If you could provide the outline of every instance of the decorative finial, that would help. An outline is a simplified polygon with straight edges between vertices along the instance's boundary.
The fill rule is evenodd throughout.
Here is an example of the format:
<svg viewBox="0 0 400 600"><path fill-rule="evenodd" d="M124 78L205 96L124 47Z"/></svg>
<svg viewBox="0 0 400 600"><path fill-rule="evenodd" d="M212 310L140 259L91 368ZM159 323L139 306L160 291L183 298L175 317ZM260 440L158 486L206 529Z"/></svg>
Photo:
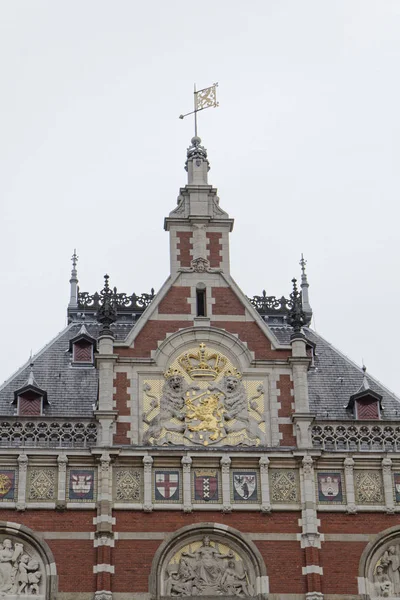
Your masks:
<svg viewBox="0 0 400 600"><path fill-rule="evenodd" d="M303 310L302 303L302 299L297 287L297 281L294 277L292 280L293 290L290 296L291 307L288 315L287 320L288 324L292 326L293 330L292 338L304 337L304 336L301 330L303 326L307 323L307 318Z"/></svg>
<svg viewBox="0 0 400 600"><path fill-rule="evenodd" d="M299 263L301 267L301 283L302 305L303 309L307 319L307 326L311 322L312 316L312 309L309 300L309 292L308 290L309 286L306 272L306 268L307 260L304 259L303 252L301 255L301 259Z"/></svg>
<svg viewBox="0 0 400 600"><path fill-rule="evenodd" d="M109 286L109 276L107 273L104 277L105 284L103 290L99 293L100 306L97 312L97 321L104 325L99 335L113 335L110 327L117 319L117 301L116 303L117 291L115 287L112 291Z"/></svg>
<svg viewBox="0 0 400 600"><path fill-rule="evenodd" d="M363 365L362 367L363 375L363 379L362 384L360 389L362 389L366 390L370 388L366 374L367 370L367 368L365 365L363 359L362 361Z"/></svg>
<svg viewBox="0 0 400 600"><path fill-rule="evenodd" d="M197 113L203 110L212 107L217 108L219 105L216 98L216 88L218 87L218 83L215 83L211 86L200 90L196 90L196 84L194 84L194 110L188 113L179 115L179 119L183 119L187 116L194 114L194 121L195 137L197 137Z"/></svg>
<svg viewBox="0 0 400 600"><path fill-rule="evenodd" d="M30 370L27 384L32 386L36 384L34 377L33 370L34 364L32 360L32 354L31 352L30 361Z"/></svg>
<svg viewBox="0 0 400 600"><path fill-rule="evenodd" d="M71 276L70 281L70 295L69 308L77 308L78 304L78 284L77 271L76 266L79 258L76 253L76 249L75 248L73 254L71 258L72 264Z"/></svg>
<svg viewBox="0 0 400 600"><path fill-rule="evenodd" d="M305 269L305 265L306 267L307 262L304 258L303 253L301 255L301 259L299 263L301 267L302 271L302 275L306 276Z"/></svg>

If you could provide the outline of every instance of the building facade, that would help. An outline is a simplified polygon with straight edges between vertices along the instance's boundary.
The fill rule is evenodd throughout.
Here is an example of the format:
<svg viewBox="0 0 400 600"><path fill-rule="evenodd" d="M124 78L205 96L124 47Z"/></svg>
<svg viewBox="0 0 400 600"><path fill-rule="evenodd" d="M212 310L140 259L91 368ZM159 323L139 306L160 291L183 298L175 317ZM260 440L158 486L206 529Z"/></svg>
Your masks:
<svg viewBox="0 0 400 600"><path fill-rule="evenodd" d="M399 400L311 329L311 310L304 260L299 287L294 279L289 297L245 296L230 275L229 240L234 221L220 206L217 190L208 183L209 162L200 138L194 137L187 152L187 184L180 191L177 204L164 222L170 238L170 275L158 293L126 295L111 286L107 275L101 293L80 293L74 254L67 327L0 388L0 592L4 597L73 600L142 600L189 596L255 597L276 600L321 600L400 597L400 429Z"/></svg>

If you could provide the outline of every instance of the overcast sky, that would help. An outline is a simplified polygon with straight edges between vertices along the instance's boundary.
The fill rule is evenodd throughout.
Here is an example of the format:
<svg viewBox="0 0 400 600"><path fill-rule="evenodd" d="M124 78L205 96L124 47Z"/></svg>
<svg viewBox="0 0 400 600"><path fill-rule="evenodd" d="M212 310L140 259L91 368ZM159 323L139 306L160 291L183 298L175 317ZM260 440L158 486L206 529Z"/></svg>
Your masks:
<svg viewBox="0 0 400 600"><path fill-rule="evenodd" d="M178 115L192 109L194 81L201 88L218 81L219 108L206 110L199 116L199 134L208 150L211 167L209 180L219 191L221 207L236 219L231 239L231 273L246 294L289 295L292 276L300 274L299 260L302 251L306 258L316 330L359 365L363 358L369 372L400 395L399 241L400 143L400 1L385 0L206 0L191 3L186 0L71 0L67 2L4 0L0 4L0 160L2 291L1 295L2 347L0 382L5 379L65 326L72 252L76 246L79 257L78 272L81 291L100 291L106 271L120 291L139 293L159 288L168 275L168 234L163 231L163 218L175 207L179 188L186 183L185 154L194 130L191 119L179 120Z"/></svg>

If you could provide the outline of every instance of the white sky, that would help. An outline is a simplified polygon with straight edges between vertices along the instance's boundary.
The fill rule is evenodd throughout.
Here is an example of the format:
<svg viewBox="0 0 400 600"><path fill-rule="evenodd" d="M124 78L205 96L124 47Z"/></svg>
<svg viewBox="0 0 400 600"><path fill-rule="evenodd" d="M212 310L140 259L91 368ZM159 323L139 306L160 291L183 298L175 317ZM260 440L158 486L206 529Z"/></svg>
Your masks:
<svg viewBox="0 0 400 600"><path fill-rule="evenodd" d="M201 113L199 131L211 161L210 182L218 188L222 206L236 220L231 239L232 274L246 294L289 295L291 278L301 272L298 263L302 251L307 259L311 299L317 331L359 364L363 357L369 372L400 394L399 343L399 301L400 81L400 2L387 0L205 0L201 1L73 0L66 2L15 0L0 3L0 168L2 287L1 299L2 331L1 382L65 326L69 291L70 257L75 246L79 255L80 290L93 292L101 288L105 271L120 291L142 293L161 286L168 274L168 234L163 231L163 219L175 206L179 188L186 183L185 152L193 133L191 120L179 121L178 114L191 110L193 83L203 88L218 80L220 108Z"/></svg>

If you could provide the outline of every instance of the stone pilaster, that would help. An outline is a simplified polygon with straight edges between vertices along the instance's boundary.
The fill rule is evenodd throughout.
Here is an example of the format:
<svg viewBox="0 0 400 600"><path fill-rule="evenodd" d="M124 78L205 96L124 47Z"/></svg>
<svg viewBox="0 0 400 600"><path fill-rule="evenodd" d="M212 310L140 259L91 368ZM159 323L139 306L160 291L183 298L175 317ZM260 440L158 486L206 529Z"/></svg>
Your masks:
<svg viewBox="0 0 400 600"><path fill-rule="evenodd" d="M153 458L147 455L143 457L144 471L144 497L143 510L146 512L150 512L153 510L152 495L152 470Z"/></svg>
<svg viewBox="0 0 400 600"><path fill-rule="evenodd" d="M68 461L68 457L63 452L57 457L58 467L58 483L57 500L56 507L61 511L66 505L66 473Z"/></svg>
<svg viewBox="0 0 400 600"><path fill-rule="evenodd" d="M231 460L229 456L224 456L220 459L222 478L222 511L227 513L231 512L232 509L230 493L230 470Z"/></svg>
<svg viewBox="0 0 400 600"><path fill-rule="evenodd" d="M192 512L192 506L191 483L191 470L192 460L190 456L185 456L182 457L181 461L183 473L183 510L188 513Z"/></svg>
<svg viewBox="0 0 400 600"><path fill-rule="evenodd" d="M112 516L112 499L111 492L112 472L111 459L110 455L107 451L103 451L100 457L100 462L98 480L98 495L96 529L94 541L94 545L97 550L97 563L94 567L94 572L96 575L96 585L95 600L112 600L111 583L111 576L114 572L114 567L112 564L112 557L111 548L114 547L114 537L113 528L114 520Z"/></svg>
<svg viewBox="0 0 400 600"><path fill-rule="evenodd" d="M269 513L271 510L270 496L269 483L269 476L268 472L270 460L265 455L260 457L259 461L260 473L261 500L261 511L264 513Z"/></svg>
<svg viewBox="0 0 400 600"><path fill-rule="evenodd" d="M118 357L113 352L113 343L114 339L111 332L103 334L99 337L98 346L99 351L96 357L96 365L99 371L99 393L98 408L94 413L99 422L100 426L98 445L104 447L111 446L113 442L113 426L118 413L113 408L114 369L114 364Z"/></svg>
<svg viewBox="0 0 400 600"><path fill-rule="evenodd" d="M387 513L391 514L395 512L395 508L393 491L392 476L392 460L388 457L382 458L382 467L383 481L386 510Z"/></svg>
<svg viewBox="0 0 400 600"><path fill-rule="evenodd" d="M306 577L307 583L307 591L306 598L310 600L323 598L322 592L321 579L323 572L320 562L320 557L321 537L318 530L318 526L317 511L315 493L315 479L313 461L311 457L307 455L302 459L301 482L302 524L301 544L305 551L305 560L306 564L302 571Z"/></svg>
<svg viewBox="0 0 400 600"><path fill-rule="evenodd" d="M295 426L295 432L298 448L309 448L312 446L311 433L311 424L314 417L310 414L309 407L308 384L307 374L310 362L310 358L306 354L306 341L303 335L300 334L291 340L292 354L288 361L292 368L292 373L294 393L294 401L295 411L292 417L293 422Z"/></svg>
<svg viewBox="0 0 400 600"><path fill-rule="evenodd" d="M24 452L18 456L18 467L19 465L18 474L18 495L17 500L16 509L23 512L26 508L26 495L27 479L28 457Z"/></svg>
<svg viewBox="0 0 400 600"><path fill-rule="evenodd" d="M355 514L357 511L355 500L354 475L354 466L355 462L353 458L349 457L344 460L345 474L346 495L347 501L347 512L350 514Z"/></svg>

